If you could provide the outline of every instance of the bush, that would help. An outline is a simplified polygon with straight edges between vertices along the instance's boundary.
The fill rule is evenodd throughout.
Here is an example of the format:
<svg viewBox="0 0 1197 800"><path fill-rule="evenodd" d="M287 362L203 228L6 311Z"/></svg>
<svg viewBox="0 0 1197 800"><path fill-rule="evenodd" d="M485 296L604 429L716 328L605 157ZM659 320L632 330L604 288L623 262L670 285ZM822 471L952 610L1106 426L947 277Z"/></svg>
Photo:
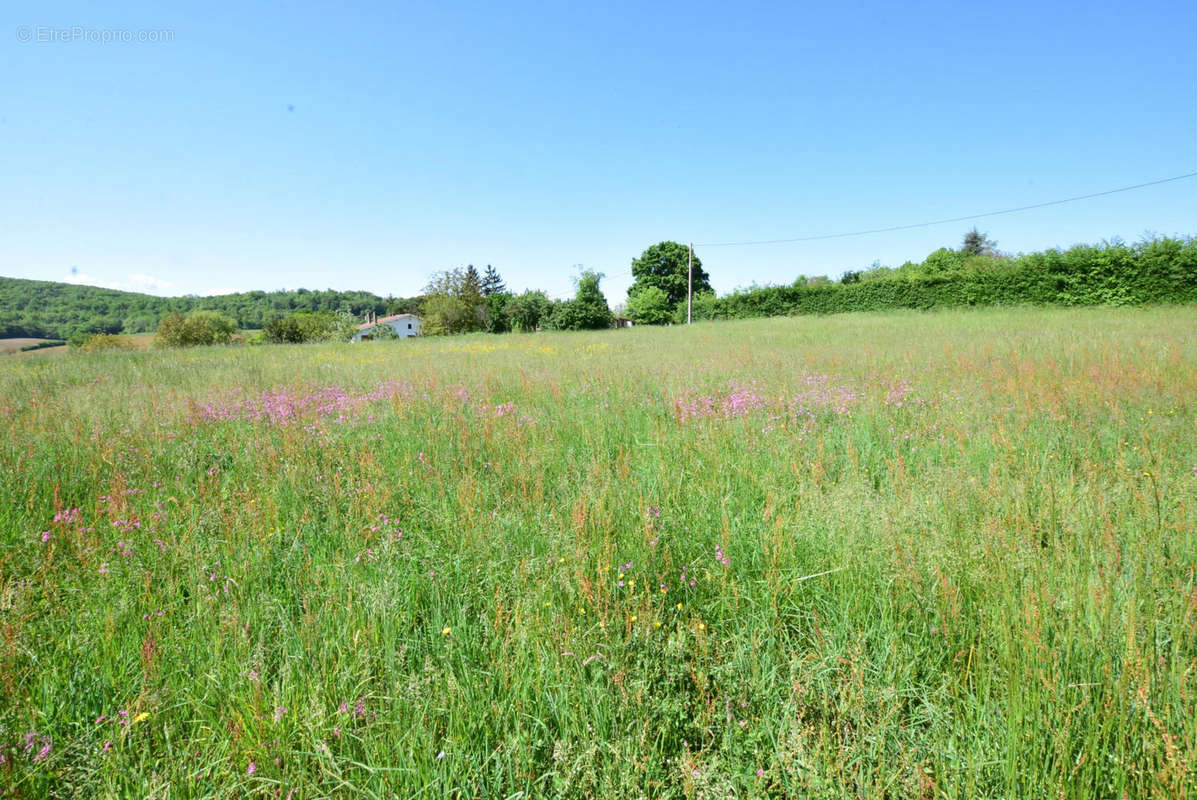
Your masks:
<svg viewBox="0 0 1197 800"><path fill-rule="evenodd" d="M20 347L19 352L25 352L61 346L68 344L65 340L57 339L49 339L47 340L38 342Z"/></svg>
<svg viewBox="0 0 1197 800"><path fill-rule="evenodd" d="M90 334L77 348L84 352L92 352L108 350L133 350L137 347L129 337L120 335L102 333Z"/></svg>
<svg viewBox="0 0 1197 800"><path fill-rule="evenodd" d="M664 324L671 321L673 316L669 298L664 290L652 285L648 285L640 288L630 295L627 304L628 315L636 324ZM684 309L686 301L682 300L679 306Z"/></svg>
<svg viewBox="0 0 1197 800"><path fill-rule="evenodd" d="M693 321L700 321L717 319L718 301L715 291L705 291L700 293L695 293L691 301L690 316ZM679 324L685 323L687 319L687 305L683 299L675 308L673 316L673 321Z"/></svg>
<svg viewBox="0 0 1197 800"><path fill-rule="evenodd" d="M155 338L155 345L169 347L180 347L204 345L227 344L231 342L236 331L236 325L232 320L214 311L195 311L185 316L177 311L173 311L164 318L158 327Z"/></svg>
<svg viewBox="0 0 1197 800"><path fill-rule="evenodd" d="M614 317L599 286L602 274L587 270L582 272L577 281L577 293L575 299L556 304L548 319L547 328L558 330L586 330L608 328L614 324Z"/></svg>
<svg viewBox="0 0 1197 800"><path fill-rule="evenodd" d="M272 343L300 343L322 341L349 341L357 331L354 318L346 313L335 314L331 312L297 312L284 317L269 320L264 324L262 333L265 340Z"/></svg>
<svg viewBox="0 0 1197 800"><path fill-rule="evenodd" d="M895 272L875 278L865 273L859 281L838 284L755 287L737 291L716 301L715 317L734 318L869 311L906 308L913 309L1001 305L1111 305L1197 302L1197 239L1158 238L1129 247L1121 242L1077 246L1065 251L1053 250L1012 258L988 256L966 256L946 250L935 251L922 265L905 264Z"/></svg>
<svg viewBox="0 0 1197 800"><path fill-rule="evenodd" d="M506 305L504 311L507 317L510 330L518 332L529 332L537 330L540 326L546 322L553 309L553 302L541 291L528 290L519 295L512 296Z"/></svg>
<svg viewBox="0 0 1197 800"><path fill-rule="evenodd" d="M402 338L391 325L383 323L384 324L377 324L366 330L361 337L361 341L389 341L398 340Z"/></svg>

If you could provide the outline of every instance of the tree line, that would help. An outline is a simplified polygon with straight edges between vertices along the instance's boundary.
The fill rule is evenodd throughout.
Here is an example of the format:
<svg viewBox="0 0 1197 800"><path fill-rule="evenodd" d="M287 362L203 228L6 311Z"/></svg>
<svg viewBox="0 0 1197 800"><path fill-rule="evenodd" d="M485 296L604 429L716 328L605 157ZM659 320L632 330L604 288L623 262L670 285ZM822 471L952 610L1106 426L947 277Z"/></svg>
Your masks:
<svg viewBox="0 0 1197 800"><path fill-rule="evenodd" d="M702 320L912 308L1023 304L1082 305L1197 302L1197 238L1153 237L1131 245L1118 241L1015 255L1002 253L987 235L974 229L965 234L959 248L939 248L921 261L847 271L837 280L800 276L788 285L753 285L717 298L700 258L679 243L666 241L651 246L632 262L633 285L629 288L624 313L637 324L667 324L685 321L691 277L693 319ZM602 273L583 269L575 280L575 296L556 301L540 290L510 291L498 271L488 264L483 271L469 265L434 273L421 296L409 298L382 297L366 292L309 291L249 292L213 297L168 298L60 283L0 278L0 337L72 338L77 344L95 335L157 331L159 342L170 346L232 342L238 329L258 330L248 341L282 343L350 340L366 315L420 314L425 335L598 329L610 327L618 321L601 289Z"/></svg>
<svg viewBox="0 0 1197 800"><path fill-rule="evenodd" d="M1044 305L1077 306L1197 302L1197 238L1152 237L1132 245L1119 241L1014 255L1003 253L984 235L971 230L959 249L939 248L920 262L906 262L896 268L875 264L864 270L845 272L838 283L824 278L809 279L799 276L791 285L755 286L722 296L704 308L704 318L721 319L902 309L927 309L972 306Z"/></svg>
<svg viewBox="0 0 1197 800"><path fill-rule="evenodd" d="M382 297L369 292L324 290L254 291L207 297L190 296L165 297L72 284L0 277L0 338L26 337L67 339L82 334L104 333L110 334L155 332L165 317L173 311L185 314L197 311L215 312L229 319L240 329L263 329L268 322L299 312L352 315L360 318L369 313L380 315L419 312L421 297Z"/></svg>

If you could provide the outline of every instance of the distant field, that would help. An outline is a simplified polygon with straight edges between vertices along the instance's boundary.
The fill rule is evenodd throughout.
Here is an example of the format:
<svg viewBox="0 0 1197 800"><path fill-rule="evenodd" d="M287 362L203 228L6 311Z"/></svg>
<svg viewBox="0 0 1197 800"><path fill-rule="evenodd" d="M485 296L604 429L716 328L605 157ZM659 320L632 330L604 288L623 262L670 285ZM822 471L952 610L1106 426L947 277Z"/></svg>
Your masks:
<svg viewBox="0 0 1197 800"><path fill-rule="evenodd" d="M1181 798L1197 794L1197 323L1193 308L906 313L764 320L578 334L488 336L342 345L215 348L0 360L0 625L0 795L106 797L449 797Z"/></svg>
<svg viewBox="0 0 1197 800"><path fill-rule="evenodd" d="M19 352L21 348L49 340L34 338L9 338L5 339L0 339L0 354L9 354ZM44 348L47 349L59 349L57 348Z"/></svg>
<svg viewBox="0 0 1197 800"><path fill-rule="evenodd" d="M20 346L15 346L10 350L2 350L4 343L12 342L21 342L25 344L29 344L45 340L33 339L2 339L0 343L0 352L8 352L22 358L36 358L48 355L59 356L71 352L71 348L65 346L43 348L19 353ZM142 333L140 334L122 334L121 336L137 349L148 349L154 345L154 333Z"/></svg>

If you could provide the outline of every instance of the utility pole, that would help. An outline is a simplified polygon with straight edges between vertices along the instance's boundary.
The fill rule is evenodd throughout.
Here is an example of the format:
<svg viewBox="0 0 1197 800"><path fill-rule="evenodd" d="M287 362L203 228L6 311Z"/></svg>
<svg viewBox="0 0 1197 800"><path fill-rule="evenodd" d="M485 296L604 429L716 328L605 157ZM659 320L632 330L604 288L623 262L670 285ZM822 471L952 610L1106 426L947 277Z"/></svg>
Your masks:
<svg viewBox="0 0 1197 800"><path fill-rule="evenodd" d="M690 242L688 254L688 285L687 308L687 325L692 324L692 281L693 259L693 246Z"/></svg>

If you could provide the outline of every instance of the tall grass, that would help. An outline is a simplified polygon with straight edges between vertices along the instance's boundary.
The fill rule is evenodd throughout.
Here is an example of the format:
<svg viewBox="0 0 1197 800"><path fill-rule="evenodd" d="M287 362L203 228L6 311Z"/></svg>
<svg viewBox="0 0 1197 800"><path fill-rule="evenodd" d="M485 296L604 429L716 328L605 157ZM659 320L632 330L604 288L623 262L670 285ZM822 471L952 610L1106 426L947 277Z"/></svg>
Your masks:
<svg viewBox="0 0 1197 800"><path fill-rule="evenodd" d="M300 797L1185 797L1197 794L1197 448L1197 319L1191 308L866 315L706 324L683 328L315 346L78 355L0 363L0 544L0 793L7 796Z"/></svg>

